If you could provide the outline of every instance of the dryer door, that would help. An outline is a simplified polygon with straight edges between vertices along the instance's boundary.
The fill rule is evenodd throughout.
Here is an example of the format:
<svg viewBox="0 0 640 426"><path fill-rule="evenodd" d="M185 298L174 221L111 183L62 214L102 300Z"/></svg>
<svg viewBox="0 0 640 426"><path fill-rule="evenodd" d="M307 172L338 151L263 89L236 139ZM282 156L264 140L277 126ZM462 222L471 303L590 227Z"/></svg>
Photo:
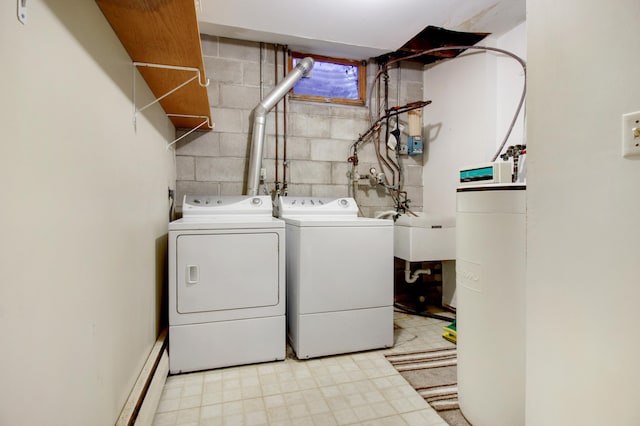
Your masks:
<svg viewBox="0 0 640 426"><path fill-rule="evenodd" d="M260 307L275 306L279 301L279 257L278 234L274 232L241 233L227 232L204 234L186 234L177 236L177 262L176 275L177 310L180 314Z"/></svg>

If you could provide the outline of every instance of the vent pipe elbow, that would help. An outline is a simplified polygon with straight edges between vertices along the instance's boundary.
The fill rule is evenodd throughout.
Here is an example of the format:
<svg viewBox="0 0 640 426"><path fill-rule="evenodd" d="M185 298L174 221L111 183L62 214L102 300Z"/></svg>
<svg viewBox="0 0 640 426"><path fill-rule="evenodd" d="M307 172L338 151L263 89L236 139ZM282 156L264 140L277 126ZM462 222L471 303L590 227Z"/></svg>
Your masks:
<svg viewBox="0 0 640 426"><path fill-rule="evenodd" d="M248 174L246 195L258 195L260 179L260 170L262 166L263 153L265 137L266 117L268 113L286 94L294 85L312 69L314 63L313 59L309 57L304 57L296 66L253 110L252 141Z"/></svg>

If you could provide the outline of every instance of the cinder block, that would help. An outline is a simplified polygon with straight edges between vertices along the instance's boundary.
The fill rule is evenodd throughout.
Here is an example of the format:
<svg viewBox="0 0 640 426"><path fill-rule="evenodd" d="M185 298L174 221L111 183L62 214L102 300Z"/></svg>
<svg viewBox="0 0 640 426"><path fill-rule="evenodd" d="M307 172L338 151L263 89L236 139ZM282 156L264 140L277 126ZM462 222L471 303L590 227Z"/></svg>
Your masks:
<svg viewBox="0 0 640 426"><path fill-rule="evenodd" d="M310 154L309 141L304 138L297 138L287 137L286 150L286 156L288 160L310 160ZM273 159L276 158L276 140L278 144L278 157L283 160L285 153L285 148L284 137L281 133L277 139L272 135L267 135L264 153L264 158L269 158Z"/></svg>
<svg viewBox="0 0 640 426"><path fill-rule="evenodd" d="M333 198L348 197L348 187L345 185L312 185L312 197L329 197Z"/></svg>
<svg viewBox="0 0 640 426"><path fill-rule="evenodd" d="M312 140L305 138L293 137L287 136L287 160L311 160L311 148Z"/></svg>
<svg viewBox="0 0 640 426"><path fill-rule="evenodd" d="M240 61L224 59L215 57L205 57L203 59L207 76L211 81L229 83L241 84L243 76L242 73L242 64Z"/></svg>
<svg viewBox="0 0 640 426"><path fill-rule="evenodd" d="M330 137L334 139L340 139L352 141L356 141L360 134L364 133L369 127L369 123L364 120L358 120L347 118L347 119L335 117L332 117L330 121L331 132Z"/></svg>
<svg viewBox="0 0 640 426"><path fill-rule="evenodd" d="M391 208L394 204L392 198L383 187L379 186L374 188L368 185L362 185L358 187L357 196L359 203L363 206L374 206L378 208Z"/></svg>
<svg viewBox="0 0 640 426"><path fill-rule="evenodd" d="M276 139L274 135L266 135L263 153L263 159L275 159L276 155ZM283 156L282 155L282 138L280 136L278 140L279 157Z"/></svg>
<svg viewBox="0 0 640 426"><path fill-rule="evenodd" d="M244 195L246 190L246 186L245 182L221 182L221 195Z"/></svg>
<svg viewBox="0 0 640 426"><path fill-rule="evenodd" d="M358 150L358 156L360 163L368 163L377 164L378 162L376 154L377 144L374 138L370 138L367 142L360 144ZM381 152L384 153L384 143L382 143Z"/></svg>
<svg viewBox="0 0 640 426"><path fill-rule="evenodd" d="M213 120L215 123L215 131L218 132L240 133L245 132L247 127L242 120L243 118L242 110L223 108L213 108L212 111Z"/></svg>
<svg viewBox="0 0 640 426"><path fill-rule="evenodd" d="M251 110L260 102L259 95L259 87L254 87L225 84L224 83L220 85L220 107L227 108L234 108Z"/></svg>
<svg viewBox="0 0 640 426"><path fill-rule="evenodd" d="M219 182L202 182L178 180L176 183L176 196L175 201L177 210L181 210L183 199L185 195L217 195L220 187Z"/></svg>
<svg viewBox="0 0 640 426"><path fill-rule="evenodd" d="M244 62L242 65L242 84L246 86L250 86L259 87L261 79L260 76L260 64L252 62ZM267 77L264 68L263 71L263 85ZM263 90L263 93L266 94L267 92ZM271 85L273 79L271 77ZM263 62L263 66L265 65Z"/></svg>
<svg viewBox="0 0 640 426"><path fill-rule="evenodd" d="M288 103L288 112L295 114L299 114L312 115L320 117L331 117L332 111L329 105L291 100Z"/></svg>
<svg viewBox="0 0 640 426"><path fill-rule="evenodd" d="M422 90L423 86L422 82L407 82L402 84L401 89L401 102L403 105L408 103L422 100L424 95ZM430 108L427 105L426 109Z"/></svg>
<svg viewBox="0 0 640 426"><path fill-rule="evenodd" d="M176 155L176 180L195 180L195 160L193 156L188 156Z"/></svg>
<svg viewBox="0 0 640 426"><path fill-rule="evenodd" d="M331 172L331 180L332 184L337 185L348 185L349 183L350 164L345 162L333 162Z"/></svg>
<svg viewBox="0 0 640 426"><path fill-rule="evenodd" d="M314 138L331 138L331 130L327 122L326 118L317 116L298 114L291 114L288 121L290 122L290 131L292 136Z"/></svg>
<svg viewBox="0 0 640 426"><path fill-rule="evenodd" d="M273 68L274 60L275 56L274 52L275 46L270 43L264 43L262 49L262 54L264 63L263 66L271 65L271 68ZM278 62L280 62L282 57L282 49L278 48Z"/></svg>
<svg viewBox="0 0 640 426"><path fill-rule="evenodd" d="M244 133L219 133L220 137L220 156L225 157L229 157L248 158L249 154L250 140L248 135Z"/></svg>
<svg viewBox="0 0 640 426"><path fill-rule="evenodd" d="M263 62L262 75L262 79L264 87L264 93L265 95L272 91L275 86L274 82L277 80L279 84L286 76L288 69L283 74L282 57L281 51L279 52L278 57L277 76L276 74L275 67L273 61L273 53L271 53L269 62Z"/></svg>
<svg viewBox="0 0 640 426"><path fill-rule="evenodd" d="M292 182L287 185L287 195L292 196L310 196L312 191L312 185L308 184L301 184Z"/></svg>
<svg viewBox="0 0 640 426"><path fill-rule="evenodd" d="M289 181L293 183L322 184L331 184L331 163L327 162L301 161L298 160L289 162L288 169Z"/></svg>
<svg viewBox="0 0 640 426"><path fill-rule="evenodd" d="M312 139L310 143L311 153L311 160L316 161L346 161L349 156L349 146L353 143L347 140L325 139Z"/></svg>
<svg viewBox="0 0 640 426"><path fill-rule="evenodd" d="M219 56L223 58L238 59L248 61L259 62L260 54L259 48L260 44L256 42L225 38L221 37L219 40Z"/></svg>
<svg viewBox="0 0 640 426"><path fill-rule="evenodd" d="M176 155L180 155L184 156L188 155L195 156L216 156L220 155L220 134L214 131L209 131L205 132L195 131L182 139L176 143ZM176 132L176 137L179 137L187 132L182 131Z"/></svg>
<svg viewBox="0 0 640 426"><path fill-rule="evenodd" d="M401 81L405 82L409 81L418 82L422 83L424 74L424 65L417 62L404 61L400 63L401 67L400 72Z"/></svg>
<svg viewBox="0 0 640 426"><path fill-rule="evenodd" d="M246 159L227 157L196 157L196 181L209 181L232 182L237 181L242 182L246 173Z"/></svg>
<svg viewBox="0 0 640 426"><path fill-rule="evenodd" d="M211 80L208 86L207 87L207 91L209 103L210 106L217 107L220 103L219 99L219 95L220 91L219 88L219 84L217 81Z"/></svg>
<svg viewBox="0 0 640 426"><path fill-rule="evenodd" d="M200 34L202 51L204 56L218 56L219 51L218 46L219 46L218 41L218 37L205 34Z"/></svg>
<svg viewBox="0 0 640 426"><path fill-rule="evenodd" d="M330 113L328 114L333 117L366 121L368 124L369 116L368 107L359 107L349 106L333 105L331 106L323 105L324 107L329 109Z"/></svg>

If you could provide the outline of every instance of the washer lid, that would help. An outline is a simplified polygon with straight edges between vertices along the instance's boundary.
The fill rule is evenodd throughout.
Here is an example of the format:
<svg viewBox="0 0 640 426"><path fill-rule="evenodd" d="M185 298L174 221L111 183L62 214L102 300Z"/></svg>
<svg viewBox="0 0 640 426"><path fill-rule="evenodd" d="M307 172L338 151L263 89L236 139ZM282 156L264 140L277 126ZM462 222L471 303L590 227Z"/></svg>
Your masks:
<svg viewBox="0 0 640 426"><path fill-rule="evenodd" d="M222 216L229 215L233 216L240 215L261 215L267 217L272 216L272 206L271 197L267 195L261 196L221 196L199 195L185 195L183 201L182 210L184 219L199 217Z"/></svg>
<svg viewBox="0 0 640 426"><path fill-rule="evenodd" d="M349 217L356 218L358 213L358 207L354 199L349 197L338 198L308 197L295 197L287 196L285 197L279 197L279 216L283 218L294 216L316 216Z"/></svg>
<svg viewBox="0 0 640 426"><path fill-rule="evenodd" d="M332 228L341 227L393 227L394 223L392 219L380 219L360 217L330 216L332 215L320 216L308 216L300 215L298 216L288 216L281 218L289 225L300 227L334 227Z"/></svg>

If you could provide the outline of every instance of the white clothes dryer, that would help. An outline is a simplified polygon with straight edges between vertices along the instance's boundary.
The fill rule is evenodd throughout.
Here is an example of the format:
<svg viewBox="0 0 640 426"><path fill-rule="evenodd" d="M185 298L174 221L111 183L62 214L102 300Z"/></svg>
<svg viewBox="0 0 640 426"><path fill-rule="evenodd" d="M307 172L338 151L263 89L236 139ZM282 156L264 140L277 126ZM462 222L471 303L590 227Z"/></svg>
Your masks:
<svg viewBox="0 0 640 426"><path fill-rule="evenodd" d="M169 223L169 361L171 374L284 359L286 350L285 289L285 229L283 221L272 217L272 202L270 196L185 196L183 204L183 218Z"/></svg>
<svg viewBox="0 0 640 426"><path fill-rule="evenodd" d="M357 217L358 209L354 198L338 198L280 197L279 202L279 215L286 223L287 257L287 320L289 341L298 358L303 359L393 346L393 220L388 220Z"/></svg>

